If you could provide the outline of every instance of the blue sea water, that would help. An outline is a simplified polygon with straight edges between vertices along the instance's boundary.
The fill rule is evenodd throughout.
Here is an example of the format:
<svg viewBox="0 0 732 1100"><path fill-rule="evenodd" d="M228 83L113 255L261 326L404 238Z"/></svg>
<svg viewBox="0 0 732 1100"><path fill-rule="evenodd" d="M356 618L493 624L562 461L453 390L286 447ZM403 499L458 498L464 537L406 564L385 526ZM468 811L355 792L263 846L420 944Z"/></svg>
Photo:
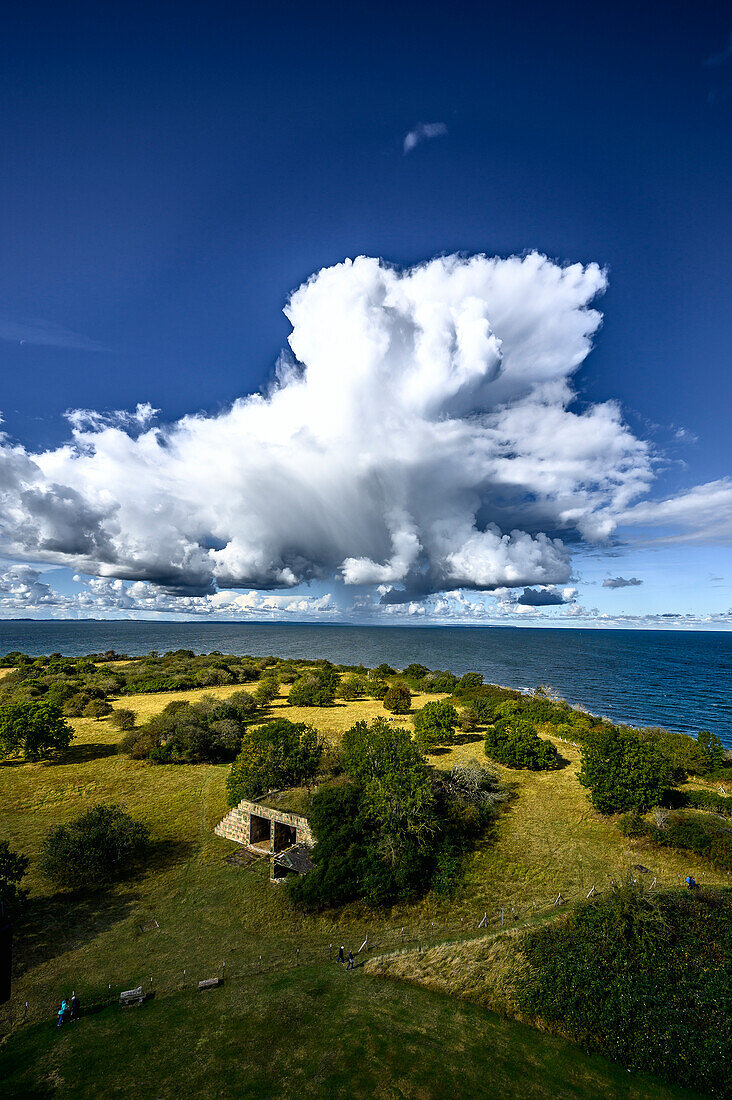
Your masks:
<svg viewBox="0 0 732 1100"><path fill-rule="evenodd" d="M374 627L297 624L106 621L15 621L0 621L0 654L18 650L33 655L52 652L74 655L111 650L132 655L186 648L201 653L217 650L225 653L295 657L323 657L338 663L373 666L384 661L398 668L416 661L432 668L482 672L487 681L526 690L544 682L553 686L572 704L582 705L594 713L635 725L657 725L687 733L710 728L732 747L732 632L700 632L458 627Z"/></svg>

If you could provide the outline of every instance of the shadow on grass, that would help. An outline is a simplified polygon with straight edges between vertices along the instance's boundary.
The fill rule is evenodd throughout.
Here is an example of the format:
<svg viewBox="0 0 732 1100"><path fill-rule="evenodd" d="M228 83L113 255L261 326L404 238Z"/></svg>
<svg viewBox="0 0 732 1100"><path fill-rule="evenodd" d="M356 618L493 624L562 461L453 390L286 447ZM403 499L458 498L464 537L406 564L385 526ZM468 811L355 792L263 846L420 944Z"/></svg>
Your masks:
<svg viewBox="0 0 732 1100"><path fill-rule="evenodd" d="M454 745L461 745L472 744L480 742L482 743L485 739L485 735L480 733L465 733L456 735Z"/></svg>
<svg viewBox="0 0 732 1100"><path fill-rule="evenodd" d="M15 972L19 976L40 964L79 947L128 917L139 900L138 891L131 889L126 890L64 893L31 899L25 914L17 924L15 938Z"/></svg>
<svg viewBox="0 0 732 1100"><path fill-rule="evenodd" d="M84 763L118 754L119 748L118 744L102 743L82 743L71 745L68 750L54 760L53 763L61 766Z"/></svg>

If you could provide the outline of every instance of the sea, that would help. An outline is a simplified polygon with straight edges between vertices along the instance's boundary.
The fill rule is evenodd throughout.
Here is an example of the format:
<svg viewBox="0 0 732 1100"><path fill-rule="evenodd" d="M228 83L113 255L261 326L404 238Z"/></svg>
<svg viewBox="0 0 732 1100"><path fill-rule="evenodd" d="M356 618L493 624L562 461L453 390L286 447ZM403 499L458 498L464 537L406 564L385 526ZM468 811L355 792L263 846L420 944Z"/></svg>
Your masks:
<svg viewBox="0 0 732 1100"><path fill-rule="evenodd" d="M72 656L114 650L131 656L185 648L201 654L216 651L240 655L325 658L340 664L363 664L369 667L385 662L399 669L414 661L433 669L481 672L488 682L525 690L548 683L569 702L616 721L638 726L658 726L690 734L706 728L718 734L727 747L732 747L732 632L713 632L481 627L393 627L279 623L243 623L119 621L40 621L0 620L0 654L17 651L32 655L56 652Z"/></svg>

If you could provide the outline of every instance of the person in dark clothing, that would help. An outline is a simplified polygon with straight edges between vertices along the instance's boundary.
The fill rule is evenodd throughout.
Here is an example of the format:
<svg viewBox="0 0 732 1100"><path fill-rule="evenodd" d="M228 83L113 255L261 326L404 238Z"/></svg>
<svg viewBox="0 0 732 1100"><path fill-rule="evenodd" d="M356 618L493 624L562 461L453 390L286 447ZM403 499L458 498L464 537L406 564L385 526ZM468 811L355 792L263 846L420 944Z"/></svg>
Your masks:
<svg viewBox="0 0 732 1100"><path fill-rule="evenodd" d="M354 969L354 957L352 951L349 950L347 963L346 968L347 971Z"/></svg>
<svg viewBox="0 0 732 1100"><path fill-rule="evenodd" d="M339 950L337 961L338 963L343 964L345 960L344 955L344 946L341 946Z"/></svg>
<svg viewBox="0 0 732 1100"><path fill-rule="evenodd" d="M686 881L687 885L690 890L697 888L697 884L693 876L687 876Z"/></svg>
<svg viewBox="0 0 732 1100"><path fill-rule="evenodd" d="M71 1012L70 1017L72 1021L80 1019L80 1001L75 992L73 992L70 1006Z"/></svg>

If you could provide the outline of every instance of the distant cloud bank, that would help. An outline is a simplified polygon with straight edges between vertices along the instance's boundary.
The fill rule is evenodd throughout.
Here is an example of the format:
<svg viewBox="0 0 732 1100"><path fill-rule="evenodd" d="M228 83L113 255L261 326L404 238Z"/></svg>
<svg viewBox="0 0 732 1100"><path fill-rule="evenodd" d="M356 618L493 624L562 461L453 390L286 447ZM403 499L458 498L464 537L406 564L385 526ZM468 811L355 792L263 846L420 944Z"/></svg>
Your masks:
<svg viewBox="0 0 732 1100"><path fill-rule="evenodd" d="M628 579L621 577L614 578L608 578L603 581L602 587L610 589L615 589L639 586L643 584L642 580L634 577Z"/></svg>
<svg viewBox="0 0 732 1100"><path fill-rule="evenodd" d="M420 123L406 134L403 141L403 150L405 156L423 142L438 137L447 135L448 131L446 124L442 122L434 123Z"/></svg>

